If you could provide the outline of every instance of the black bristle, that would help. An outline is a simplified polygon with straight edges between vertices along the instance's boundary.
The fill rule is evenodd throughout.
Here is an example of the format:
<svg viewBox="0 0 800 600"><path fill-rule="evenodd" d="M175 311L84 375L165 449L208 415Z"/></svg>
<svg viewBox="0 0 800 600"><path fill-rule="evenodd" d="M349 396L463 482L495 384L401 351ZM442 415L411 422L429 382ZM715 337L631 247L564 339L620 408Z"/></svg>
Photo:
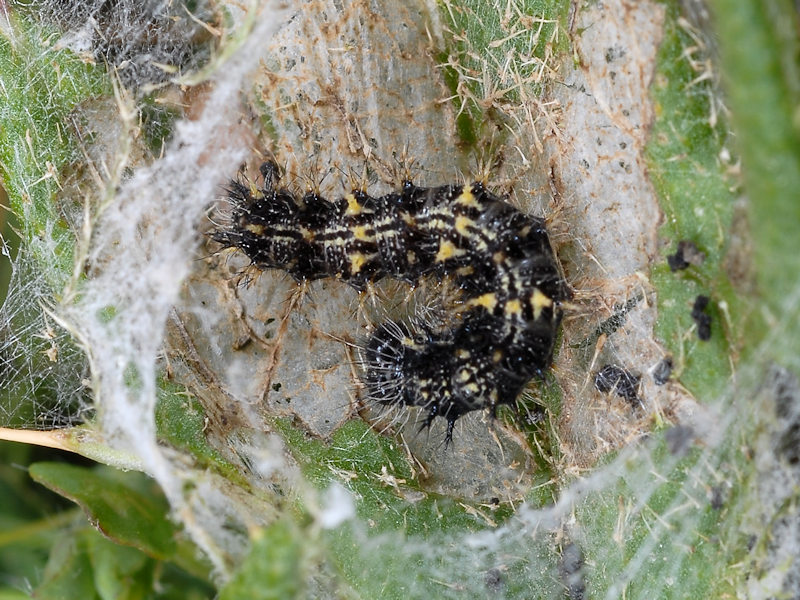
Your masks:
<svg viewBox="0 0 800 600"><path fill-rule="evenodd" d="M258 268L287 270L298 282L335 277L362 291L369 284L387 277L416 285L422 277L453 277L462 294L462 319L451 331L431 332L424 327L388 321L378 327L362 349L363 379L367 398L381 405L413 405L427 411L421 427L426 429L438 415L447 419L446 444L451 443L454 423L465 413L486 408L494 412L500 404L512 405L528 381L541 375L550 365L561 315L560 304L568 295L542 220L526 215L485 189L482 183L422 188L406 180L400 191L375 198L359 190L332 202L311 191L300 197L281 186L278 167L270 161L262 166L263 188L257 193L241 182L232 181L227 191L232 207L230 226L214 232L211 237L224 246L239 248Z"/></svg>

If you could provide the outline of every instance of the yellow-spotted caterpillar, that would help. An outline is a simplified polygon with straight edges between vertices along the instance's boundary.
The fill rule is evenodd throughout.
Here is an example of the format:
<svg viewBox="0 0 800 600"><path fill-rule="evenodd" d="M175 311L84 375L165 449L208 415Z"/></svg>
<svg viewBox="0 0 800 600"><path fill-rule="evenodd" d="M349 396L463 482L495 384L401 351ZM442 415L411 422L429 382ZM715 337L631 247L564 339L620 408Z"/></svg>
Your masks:
<svg viewBox="0 0 800 600"><path fill-rule="evenodd" d="M488 191L483 182L427 188L403 180L401 190L375 198L358 189L333 202L311 191L301 196L279 185L278 169L272 161L261 166L264 181L262 189L233 180L227 189L232 211L229 223L213 232L213 238L224 246L241 249L258 269L281 269L300 282L330 277L340 279L360 291L384 277L416 284L423 277L450 277L461 291L460 319L449 331L389 320L379 325L362 348L363 378L367 398L380 404L420 406L428 412L422 427L428 427L437 415L447 420L446 442L451 442L454 422L466 412L488 408L494 414L500 404L513 404L525 385L534 377L542 378L550 364L561 315L561 304L568 296L542 219L528 216Z"/></svg>

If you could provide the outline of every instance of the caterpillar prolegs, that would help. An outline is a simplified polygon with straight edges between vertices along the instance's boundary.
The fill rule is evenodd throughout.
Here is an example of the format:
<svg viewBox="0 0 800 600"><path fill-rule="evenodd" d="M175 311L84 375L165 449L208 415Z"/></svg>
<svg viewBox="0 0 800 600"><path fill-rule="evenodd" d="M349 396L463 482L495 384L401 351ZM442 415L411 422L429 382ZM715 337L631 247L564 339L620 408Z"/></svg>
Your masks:
<svg viewBox="0 0 800 600"><path fill-rule="evenodd" d="M260 167L264 181L261 189L233 180L227 190L231 206L231 220L212 234L217 243L243 251L257 269L281 269L300 282L330 277L340 279L359 291L385 277L416 284L424 277L451 278L461 293L461 305L455 327L444 331L423 325L413 326L390 320L380 324L362 348L363 380L367 398L384 405L415 405L427 411L423 428L439 415L447 420L446 442L450 443L456 419L471 411L488 408L494 414L500 404L513 404L525 385L534 377L542 378L550 364L561 315L561 304L568 296L542 219L526 215L486 189L483 182L427 188L403 180L401 190L375 198L358 189L332 202L311 191L299 196L280 184L278 167L270 161Z"/></svg>

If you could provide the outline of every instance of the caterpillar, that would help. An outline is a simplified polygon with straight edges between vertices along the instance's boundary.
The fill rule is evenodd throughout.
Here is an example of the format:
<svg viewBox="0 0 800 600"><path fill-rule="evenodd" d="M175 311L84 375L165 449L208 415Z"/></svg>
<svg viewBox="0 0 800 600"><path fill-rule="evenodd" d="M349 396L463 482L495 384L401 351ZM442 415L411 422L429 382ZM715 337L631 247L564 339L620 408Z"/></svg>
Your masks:
<svg viewBox="0 0 800 600"><path fill-rule="evenodd" d="M219 226L210 236L224 248L238 248L259 269L281 269L300 283L328 277L342 280L360 292L378 280L389 278L415 285L424 277L452 278L462 297L454 327L441 330L425 324L388 320L377 327L361 349L365 397L384 406L403 405L422 407L427 413L420 428L427 428L438 415L447 420L446 444L452 442L454 423L471 410L489 409L494 417L499 405L513 405L525 385L534 377L542 379L551 363L564 300L569 296L552 249L543 219L526 215L489 191L483 181L426 188L404 179L400 190L375 198L358 189L332 202L312 190L301 195L281 186L278 166L270 160L261 166L262 188L233 179L226 190L231 212L227 225Z"/></svg>

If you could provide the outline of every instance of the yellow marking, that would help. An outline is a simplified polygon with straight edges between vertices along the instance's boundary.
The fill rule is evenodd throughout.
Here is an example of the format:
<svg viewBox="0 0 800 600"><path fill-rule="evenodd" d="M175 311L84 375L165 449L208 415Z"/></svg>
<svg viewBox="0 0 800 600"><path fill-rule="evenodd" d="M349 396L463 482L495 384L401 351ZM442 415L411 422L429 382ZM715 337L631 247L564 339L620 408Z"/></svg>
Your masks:
<svg viewBox="0 0 800 600"><path fill-rule="evenodd" d="M463 382L465 382L469 380L471 376L470 371L467 369L463 369L459 371L458 380L458 381Z"/></svg>
<svg viewBox="0 0 800 600"><path fill-rule="evenodd" d="M480 235L481 239L485 238L491 241L496 240L497 236L496 232L490 229L485 229L480 232L481 236Z"/></svg>
<svg viewBox="0 0 800 600"><path fill-rule="evenodd" d="M455 228L457 232L461 235L465 237L469 235L469 227L474 225L474 221L463 215L458 215L455 220Z"/></svg>
<svg viewBox="0 0 800 600"><path fill-rule="evenodd" d="M503 356L503 352L499 350L495 350L492 356L492 359L494 363L498 363L502 360Z"/></svg>
<svg viewBox="0 0 800 600"><path fill-rule="evenodd" d="M345 200L347 201L347 209L344 214L350 216L360 214L362 210L362 207L359 203L354 194L350 193L345 196Z"/></svg>
<svg viewBox="0 0 800 600"><path fill-rule="evenodd" d="M417 262L417 259L416 254L412 251L408 251L406 255L408 263L413 264Z"/></svg>
<svg viewBox="0 0 800 600"><path fill-rule="evenodd" d="M247 223L244 228L245 230L252 233L256 235L263 235L265 230L264 226L259 224Z"/></svg>
<svg viewBox="0 0 800 600"><path fill-rule="evenodd" d="M334 237L332 238L328 238L324 240L325 246L334 247L343 247L346 249L349 244L350 244L351 240L340 237Z"/></svg>
<svg viewBox="0 0 800 600"><path fill-rule="evenodd" d="M416 220L413 216L408 213L403 212L401 215L402 220L408 225L413 226L416 224Z"/></svg>
<svg viewBox="0 0 800 600"><path fill-rule="evenodd" d="M463 349L458 349L457 353L457 357L461 359L465 359L469 358L471 354L469 350Z"/></svg>
<svg viewBox="0 0 800 600"><path fill-rule="evenodd" d="M462 193L456 198L455 202L462 205L471 207L480 208L480 205L472 192L471 186L472 185L468 184L462 187Z"/></svg>
<svg viewBox="0 0 800 600"><path fill-rule="evenodd" d="M492 257L494 262L499 265L503 264L504 260L505 262L506 257L505 253L501 251L499 251L494 253Z"/></svg>
<svg viewBox="0 0 800 600"><path fill-rule="evenodd" d="M496 294L492 293L487 293L475 298L471 299L467 304L468 307L477 306L482 306L490 312L494 310L497 304L497 299Z"/></svg>
<svg viewBox="0 0 800 600"><path fill-rule="evenodd" d="M315 237L314 233L310 230L306 228L301 228L300 231L302 236L304 240L308 241L312 241Z"/></svg>
<svg viewBox="0 0 800 600"><path fill-rule="evenodd" d="M448 221L440 218L431 218L426 226L430 229L434 229L438 230L449 231L451 226Z"/></svg>
<svg viewBox="0 0 800 600"><path fill-rule="evenodd" d="M353 234L355 239L361 241L370 241L374 238L369 233L369 228L362 225L353 227Z"/></svg>
<svg viewBox="0 0 800 600"><path fill-rule="evenodd" d="M473 266L466 266L460 268L456 270L456 273L461 276L468 276L474 274L475 270Z"/></svg>
<svg viewBox="0 0 800 600"><path fill-rule="evenodd" d="M508 301L505 306L505 311L506 315L511 316L513 315L520 316L522 311L522 304L519 299L514 299Z"/></svg>
<svg viewBox="0 0 800 600"><path fill-rule="evenodd" d="M453 243L447 240L441 240L439 249L435 258L435 262L443 262L455 256L457 251L457 249Z"/></svg>
<svg viewBox="0 0 800 600"><path fill-rule="evenodd" d="M534 312L534 319L538 319L543 309L553 305L553 300L547 296L536 287L529 300Z"/></svg>
<svg viewBox="0 0 800 600"><path fill-rule="evenodd" d="M353 253L349 256L351 268L350 270L352 274L358 273L361 269L368 261L368 257L361 253Z"/></svg>
<svg viewBox="0 0 800 600"><path fill-rule="evenodd" d="M471 394L476 395L480 392L480 388L476 383L472 383L466 386L465 387L466 391L470 392Z"/></svg>

